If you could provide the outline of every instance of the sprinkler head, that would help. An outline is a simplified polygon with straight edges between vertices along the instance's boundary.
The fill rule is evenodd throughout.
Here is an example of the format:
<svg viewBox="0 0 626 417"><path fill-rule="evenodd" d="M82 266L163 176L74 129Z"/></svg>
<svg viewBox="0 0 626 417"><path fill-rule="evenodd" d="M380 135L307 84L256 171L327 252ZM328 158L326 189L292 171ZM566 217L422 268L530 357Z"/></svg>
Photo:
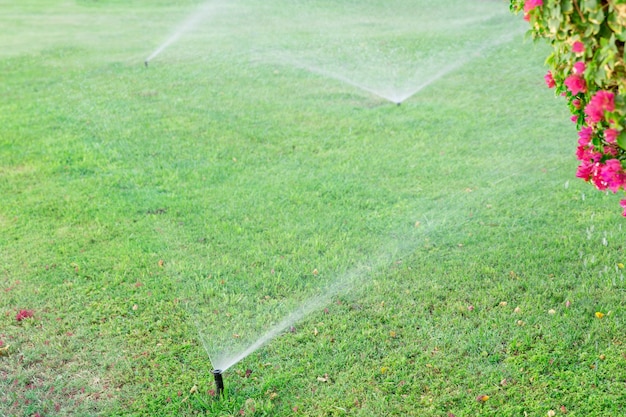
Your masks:
<svg viewBox="0 0 626 417"><path fill-rule="evenodd" d="M216 386L216 394L219 398L219 396L223 396L224 390L224 385L222 375L222 370L220 369L215 369L211 371L214 377L215 382Z"/></svg>
<svg viewBox="0 0 626 417"><path fill-rule="evenodd" d="M397 102L397 104L396 102L397 106L401 106L401 102ZM146 65L147 65L147 64L146 63Z"/></svg>
<svg viewBox="0 0 626 417"><path fill-rule="evenodd" d="M148 67L148 60L146 60L145 62L144 60L145 67Z"/></svg>

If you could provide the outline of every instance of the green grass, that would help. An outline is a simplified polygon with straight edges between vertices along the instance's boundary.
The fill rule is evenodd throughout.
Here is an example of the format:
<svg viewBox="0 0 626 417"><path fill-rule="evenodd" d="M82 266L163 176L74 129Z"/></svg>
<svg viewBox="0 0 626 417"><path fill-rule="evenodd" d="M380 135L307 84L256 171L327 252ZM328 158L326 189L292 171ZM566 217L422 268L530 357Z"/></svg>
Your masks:
<svg viewBox="0 0 626 417"><path fill-rule="evenodd" d="M576 133L564 105L543 84L545 49L516 39L480 54L398 106L345 83L289 65L290 60L311 59L328 71L348 71L338 60L354 51L372 58L371 69L361 54L348 75L372 83L385 65L377 56L408 65L397 71L407 74L430 44L432 53L458 60L452 37L433 12L424 28L407 12L412 2L244 1L230 4L143 67L143 61L196 7L193 2L96 1L0 2L1 24L0 83L0 346L7 355L0 356L0 416L64 415L433 416L545 415L564 406L569 416L624 415L626 372L622 219L617 196L597 192L574 177ZM209 357L255 340L275 322L338 281L346 287L299 323L225 372L226 398L215 398ZM447 1L437 5L459 11L454 19L495 15L495 21L467 27L466 48L496 36L507 13L506 4ZM20 309L32 310L35 317L16 321Z"/></svg>

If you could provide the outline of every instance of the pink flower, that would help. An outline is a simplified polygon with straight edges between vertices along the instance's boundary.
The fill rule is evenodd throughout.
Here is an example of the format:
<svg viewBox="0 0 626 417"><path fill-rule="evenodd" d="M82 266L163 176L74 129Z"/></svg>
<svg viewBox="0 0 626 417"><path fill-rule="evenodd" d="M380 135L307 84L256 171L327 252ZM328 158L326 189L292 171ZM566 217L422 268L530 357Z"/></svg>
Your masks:
<svg viewBox="0 0 626 417"><path fill-rule="evenodd" d="M606 185L613 193L617 192L624 184L626 177L621 162L617 159L608 159L605 163L600 169L600 175L601 179Z"/></svg>
<svg viewBox="0 0 626 417"><path fill-rule="evenodd" d="M581 61L577 61L573 66L573 69L574 73L579 74L583 74L585 70L586 67L585 62Z"/></svg>
<svg viewBox="0 0 626 417"><path fill-rule="evenodd" d="M543 5L543 0L526 0L524 4L524 8L523 9L525 13L527 13L531 11L537 7Z"/></svg>
<svg viewBox="0 0 626 417"><path fill-rule="evenodd" d="M593 147L579 145L577 148L576 155L577 159L584 163L595 163L601 160L603 155L599 152L596 152Z"/></svg>
<svg viewBox="0 0 626 417"><path fill-rule="evenodd" d="M580 109L581 105L581 101L578 99L574 99L573 101L572 99L572 104L576 109Z"/></svg>
<svg viewBox="0 0 626 417"><path fill-rule="evenodd" d="M618 156L620 152L616 146L612 145L608 145L603 147L603 151L606 156L618 157Z"/></svg>
<svg viewBox="0 0 626 417"><path fill-rule="evenodd" d="M574 116L571 116L570 120L574 123L577 123L578 121L578 116L576 115L572 115Z"/></svg>
<svg viewBox="0 0 626 417"><path fill-rule="evenodd" d="M577 54L583 53L585 49L585 44L579 41L575 41L572 46L572 52L576 53Z"/></svg>
<svg viewBox="0 0 626 417"><path fill-rule="evenodd" d="M21 309L16 315L16 320L19 322L25 319L33 317L34 313L33 310L27 310Z"/></svg>
<svg viewBox="0 0 626 417"><path fill-rule="evenodd" d="M549 89L550 88L554 88L556 85L555 81L551 72L549 70L546 75L544 77L546 83Z"/></svg>
<svg viewBox="0 0 626 417"><path fill-rule="evenodd" d="M582 146L587 146L592 138L593 130L591 127L586 126L581 129L578 133L579 137L578 143Z"/></svg>
<svg viewBox="0 0 626 417"><path fill-rule="evenodd" d="M615 129L611 128L604 130L604 137L607 143L611 144L616 142L617 137L619 133L619 131Z"/></svg>
<svg viewBox="0 0 626 417"><path fill-rule="evenodd" d="M602 168L599 163L597 163L593 165L593 167L592 172L590 180L598 190L603 191L607 189L608 188L608 184L603 180L600 174L601 174L601 168Z"/></svg>
<svg viewBox="0 0 626 417"><path fill-rule="evenodd" d="M600 90L592 97L590 101L585 108L584 112L587 114L588 118L591 123L596 123L602 120L604 116L604 112L611 112L615 110L614 95L613 93L608 91Z"/></svg>
<svg viewBox="0 0 626 417"><path fill-rule="evenodd" d="M574 96L580 92L584 92L583 93L587 91L586 83L583 77L577 73L566 78L564 82L567 87L571 92Z"/></svg>
<svg viewBox="0 0 626 417"><path fill-rule="evenodd" d="M591 164L587 162L582 162L578 167L576 173L576 177L584 180L585 181L589 181L590 178L592 174L593 168L593 164Z"/></svg>

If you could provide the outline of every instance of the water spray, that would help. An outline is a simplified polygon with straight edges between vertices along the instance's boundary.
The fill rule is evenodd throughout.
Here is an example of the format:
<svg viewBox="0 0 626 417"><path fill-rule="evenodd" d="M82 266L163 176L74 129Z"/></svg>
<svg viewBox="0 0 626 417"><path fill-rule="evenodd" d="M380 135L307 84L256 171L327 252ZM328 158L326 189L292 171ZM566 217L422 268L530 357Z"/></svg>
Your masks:
<svg viewBox="0 0 626 417"><path fill-rule="evenodd" d="M224 390L224 384L222 374L222 370L220 369L215 369L210 372L213 374L215 382L216 388L216 396L221 397L219 396L223 396Z"/></svg>
<svg viewBox="0 0 626 417"><path fill-rule="evenodd" d="M217 8L212 1L209 0L198 8L195 12L191 14L189 18L185 21L182 24L171 36L149 55L145 62L146 67L148 66L148 62L154 58L176 41L183 35L195 27L199 23L211 15Z"/></svg>

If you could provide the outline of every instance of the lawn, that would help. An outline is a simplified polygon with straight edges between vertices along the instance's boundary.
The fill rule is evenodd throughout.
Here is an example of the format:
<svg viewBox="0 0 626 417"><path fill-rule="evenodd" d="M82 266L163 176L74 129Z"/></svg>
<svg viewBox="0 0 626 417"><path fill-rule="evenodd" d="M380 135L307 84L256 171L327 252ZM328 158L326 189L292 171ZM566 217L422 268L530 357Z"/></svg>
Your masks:
<svg viewBox="0 0 626 417"><path fill-rule="evenodd" d="M0 2L0 196L0 416L397 416L617 416L626 414L626 370L623 223L616 195L600 193L574 177L576 133L565 106L543 83L548 47L523 40L524 22L509 13L506 1L329 1L241 0L233 2L81 0ZM217 396L210 370L227 363L225 396ZM240 354L259 340L266 342L247 354Z"/></svg>

